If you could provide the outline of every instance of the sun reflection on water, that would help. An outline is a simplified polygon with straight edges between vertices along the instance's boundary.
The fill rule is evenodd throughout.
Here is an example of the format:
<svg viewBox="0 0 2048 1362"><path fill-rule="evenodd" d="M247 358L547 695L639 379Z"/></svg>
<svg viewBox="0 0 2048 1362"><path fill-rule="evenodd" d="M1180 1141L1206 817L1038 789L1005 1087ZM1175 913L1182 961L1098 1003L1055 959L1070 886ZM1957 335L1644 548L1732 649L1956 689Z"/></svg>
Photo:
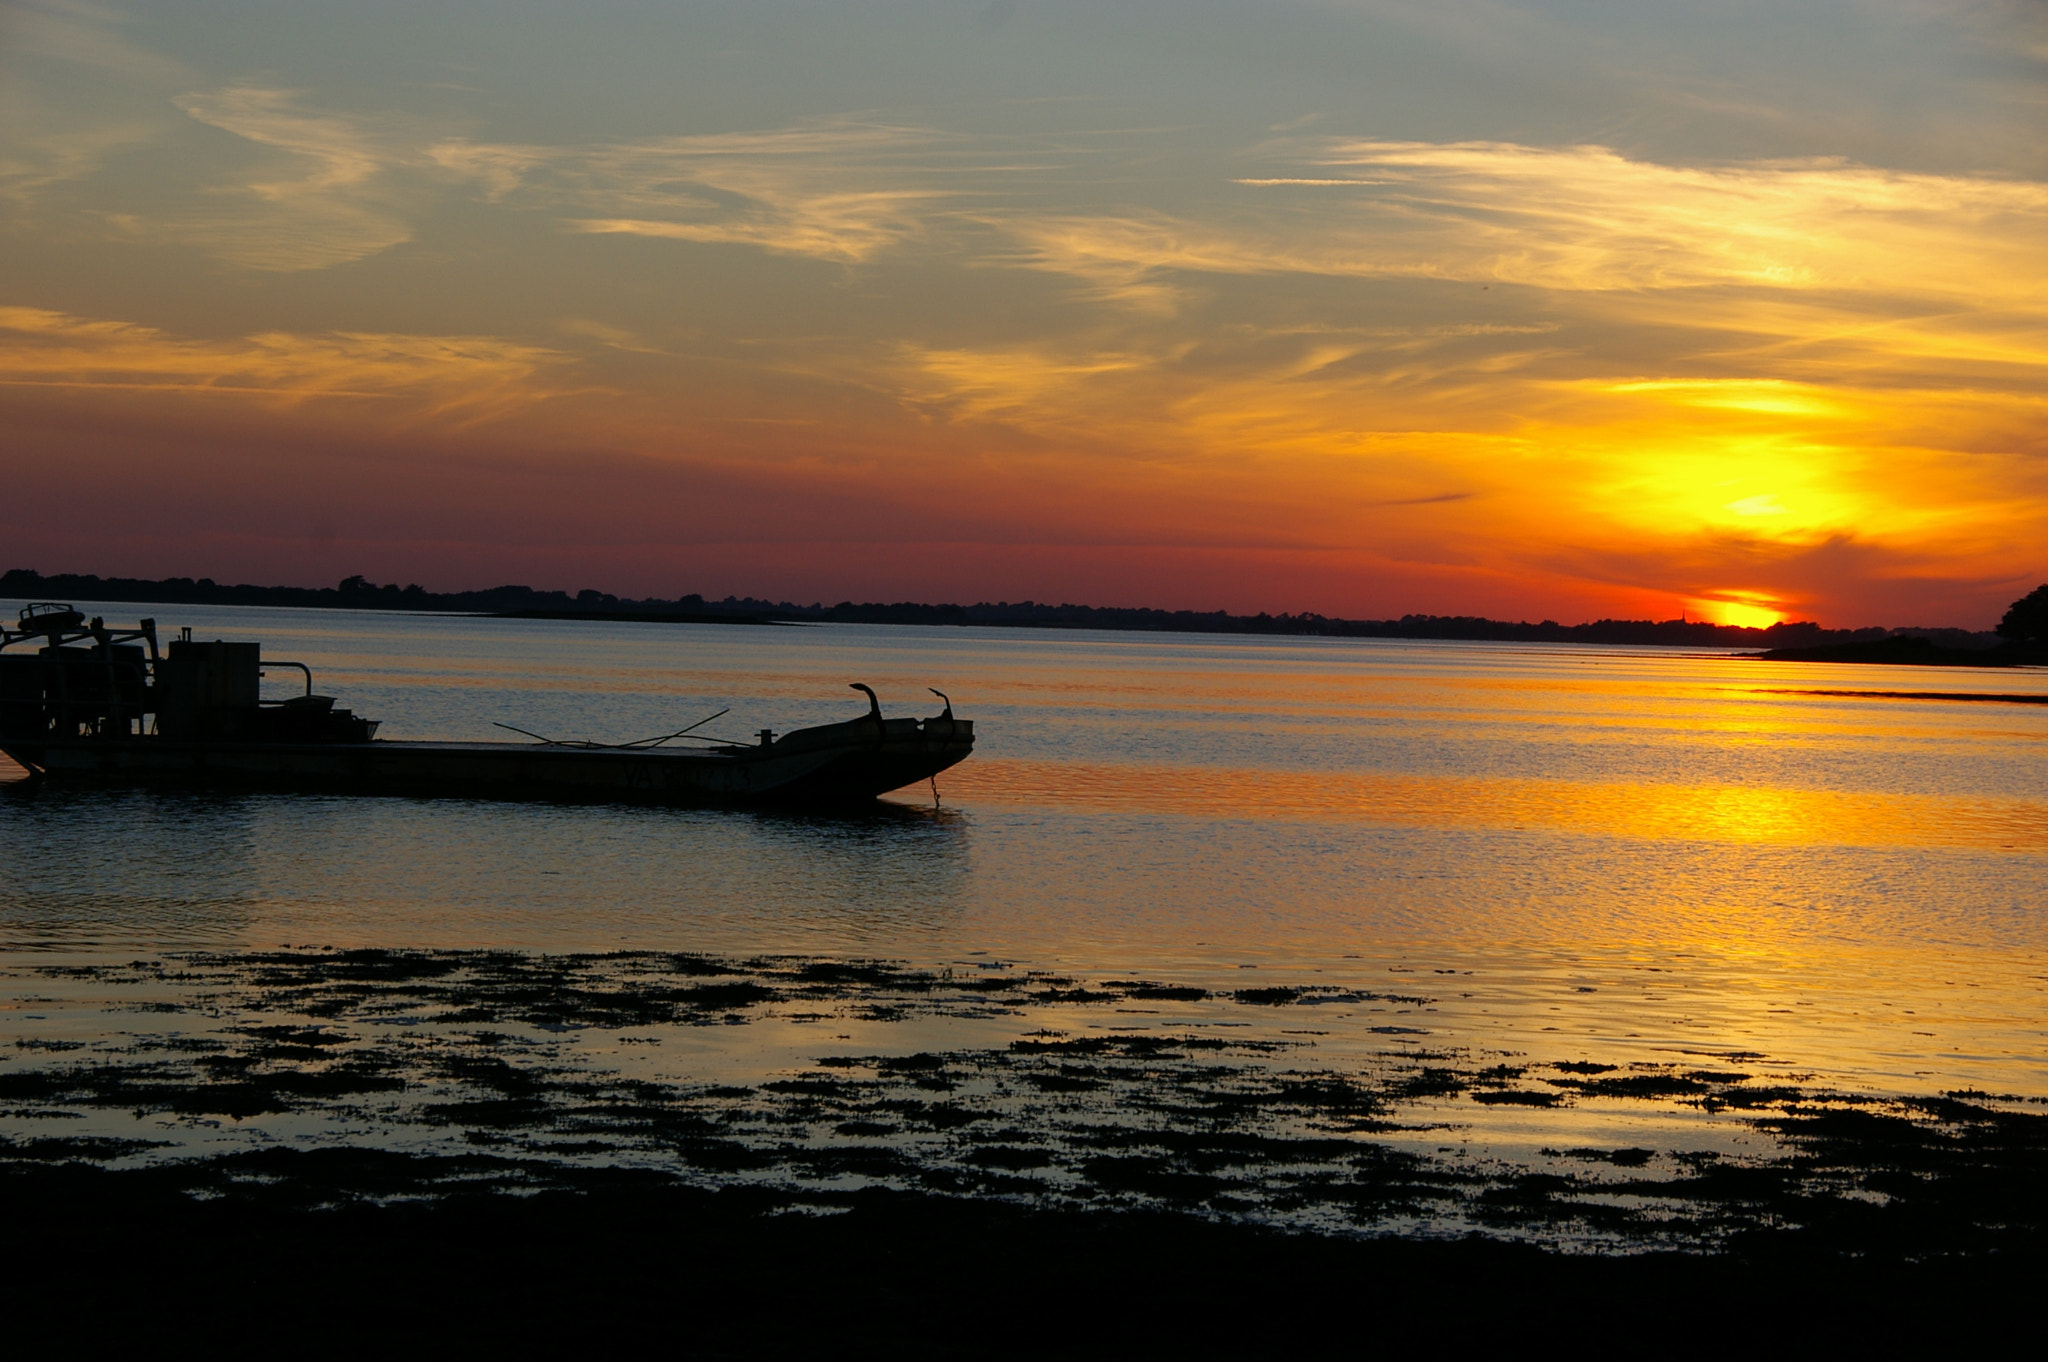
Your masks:
<svg viewBox="0 0 2048 1362"><path fill-rule="evenodd" d="M2007 798L1964 798L1728 785L1595 784L1534 779L1404 776L1176 767L1115 766L997 759L966 766L947 777L948 794L965 805L1042 805L1212 818L1253 817L1430 827L1514 828L1534 826L1633 839L1810 845L1977 847L2032 852L2048 849L2048 801Z"/></svg>

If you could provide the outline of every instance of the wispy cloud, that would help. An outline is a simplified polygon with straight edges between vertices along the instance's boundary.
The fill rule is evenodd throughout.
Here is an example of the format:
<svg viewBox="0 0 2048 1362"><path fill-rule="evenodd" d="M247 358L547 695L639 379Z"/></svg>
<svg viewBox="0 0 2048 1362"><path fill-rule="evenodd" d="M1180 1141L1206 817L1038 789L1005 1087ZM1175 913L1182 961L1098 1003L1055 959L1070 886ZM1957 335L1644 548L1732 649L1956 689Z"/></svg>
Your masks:
<svg viewBox="0 0 2048 1362"><path fill-rule="evenodd" d="M237 85L216 92L182 95L175 103L190 116L274 153L237 182L213 185L208 195L216 205L149 227L155 234L188 242L251 268L279 271L314 269L359 259L409 240L413 230L391 206L382 178L397 156L349 117L303 111L293 91Z"/></svg>
<svg viewBox="0 0 2048 1362"><path fill-rule="evenodd" d="M1638 161L1601 146L1547 148L1501 143L1427 143L1340 140L1268 149L1271 156L1357 175L1238 177L1233 183L1269 196L1265 204L1219 206L1207 215L1013 213L1000 220L1025 244L1032 265L1085 279L1114 295L1147 301L1175 273L1282 273L1507 283L1567 292L1635 291L1726 286L1940 298L1978 306L2048 306L2048 254L2036 249L2048 235L2048 184L2006 179L1904 173L1830 161L1766 162L1695 168Z"/></svg>
<svg viewBox="0 0 2048 1362"><path fill-rule="evenodd" d="M463 139L449 139L434 142L423 150L429 163L456 181L470 183L481 189L488 201L496 203L524 187L530 175L548 165L556 154L550 147L479 143Z"/></svg>
<svg viewBox="0 0 2048 1362"><path fill-rule="evenodd" d="M1635 160L1600 146L1545 148L1502 143L1436 144L1340 140L1311 155L1318 164L1369 171L1389 185L1362 213L1385 241L1384 267L1574 290L1640 289L1729 283L1795 289L1883 289L1972 300L2048 299L2048 259L2030 246L2048 232L2048 183L1909 173L1831 161L1755 162L1694 168ZM1339 213L1324 213L1319 220L1334 227Z"/></svg>
<svg viewBox="0 0 2048 1362"><path fill-rule="evenodd" d="M121 153L159 140L172 114L149 111L157 99L124 97L122 87L153 92L178 88L193 77L182 64L139 47L123 30L129 26L121 14L101 6L60 0L7 0L0 4L0 195L22 210L51 187L83 180Z"/></svg>
<svg viewBox="0 0 2048 1362"><path fill-rule="evenodd" d="M0 151L0 196L22 207L56 185L77 181L95 172L113 156L157 141L162 129L145 118L98 119L74 126L48 127L31 100L20 90L0 90Z"/></svg>
<svg viewBox="0 0 2048 1362"><path fill-rule="evenodd" d="M4 17L10 47L43 60L92 69L137 81L158 84L189 79L190 71L179 62L134 42L125 31L134 21L113 7L74 0L7 0Z"/></svg>
<svg viewBox="0 0 2048 1362"><path fill-rule="evenodd" d="M1075 353L1061 348L990 350L938 349L905 346L886 379L907 403L953 420L976 421L1003 419L1040 429L1088 422L1100 405L1129 397L1128 383L1104 384L1104 380L1128 378L1156 368L1156 357L1138 352Z"/></svg>
<svg viewBox="0 0 2048 1362"><path fill-rule="evenodd" d="M152 327L23 307L0 307L0 383L21 387L156 391L294 405L317 399L406 399L408 409L427 415L477 419L545 400L568 389L558 378L571 357L558 351L483 336L433 336L339 332L315 335L269 332L223 340L172 336Z"/></svg>
<svg viewBox="0 0 2048 1362"><path fill-rule="evenodd" d="M445 140L428 149L428 157L444 170L479 183L492 198L544 206L562 215L569 230L707 243L734 243L780 253L852 264L924 235L929 213L950 192L918 157L942 140L934 133L908 127L832 122L757 132L664 138L578 147L540 148Z"/></svg>
<svg viewBox="0 0 2048 1362"><path fill-rule="evenodd" d="M177 94L170 102L189 119L236 139L180 161L187 178L181 190L136 209L99 210L98 219L129 240L186 244L247 268L280 272L319 269L362 259L413 239L416 221L453 187L506 211L548 213L568 232L742 245L782 254L854 265L929 235L934 212L959 190L940 133L904 126L833 120L751 132L559 145L496 142L449 135L415 120L318 109L298 90L246 83ZM114 151L165 135L159 124L68 120L33 136L23 131L39 121L26 115L6 120L13 133L0 141L0 193L26 200L52 184L89 174Z"/></svg>
<svg viewBox="0 0 2048 1362"><path fill-rule="evenodd" d="M1082 280L1094 297L1154 311L1171 312L1181 301L1184 286L1172 276L1194 274L1249 275L1315 269L1284 243L1267 234L1242 229L1233 224L1163 214L1038 212L1027 209L983 216L985 221L1005 233L1014 245L988 260L994 264L1018 264Z"/></svg>

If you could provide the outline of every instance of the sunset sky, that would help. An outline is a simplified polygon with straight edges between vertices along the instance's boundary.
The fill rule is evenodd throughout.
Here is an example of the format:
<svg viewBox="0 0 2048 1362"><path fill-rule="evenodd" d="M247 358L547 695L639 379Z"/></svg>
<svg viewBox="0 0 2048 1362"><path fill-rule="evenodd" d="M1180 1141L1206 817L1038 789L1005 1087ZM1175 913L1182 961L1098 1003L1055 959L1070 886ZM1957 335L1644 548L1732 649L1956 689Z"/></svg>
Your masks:
<svg viewBox="0 0 2048 1362"><path fill-rule="evenodd" d="M2048 572L2048 5L2032 0L1805 3L973 0L950 3L267 3L0 4L0 464L7 502L4 567L326 585L350 573L450 590L510 582L656 596L1055 601L1376 617L1413 611L1577 620L1604 615L1984 626Z"/></svg>

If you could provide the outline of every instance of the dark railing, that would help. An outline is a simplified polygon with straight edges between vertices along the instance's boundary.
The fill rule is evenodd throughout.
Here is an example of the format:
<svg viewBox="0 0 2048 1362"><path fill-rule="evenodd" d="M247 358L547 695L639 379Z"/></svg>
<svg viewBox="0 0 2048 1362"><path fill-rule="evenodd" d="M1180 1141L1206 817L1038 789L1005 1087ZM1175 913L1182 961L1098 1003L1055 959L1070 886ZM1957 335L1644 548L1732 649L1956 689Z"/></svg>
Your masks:
<svg viewBox="0 0 2048 1362"><path fill-rule="evenodd" d="M299 670L305 675L305 696L310 697L313 693L313 678L309 667L300 662L264 659L260 664L259 670L271 668L294 668ZM258 703L285 703L280 701L266 701Z"/></svg>

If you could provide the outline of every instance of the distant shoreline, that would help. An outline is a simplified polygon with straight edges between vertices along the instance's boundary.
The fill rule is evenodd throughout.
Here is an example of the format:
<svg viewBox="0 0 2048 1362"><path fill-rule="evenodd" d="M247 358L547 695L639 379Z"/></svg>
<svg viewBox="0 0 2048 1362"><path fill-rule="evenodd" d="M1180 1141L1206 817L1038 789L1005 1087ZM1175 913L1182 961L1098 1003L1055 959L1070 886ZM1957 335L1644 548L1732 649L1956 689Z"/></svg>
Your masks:
<svg viewBox="0 0 2048 1362"><path fill-rule="evenodd" d="M565 621L613 621L647 623L674 623L740 625L765 625L785 622L748 615L732 615L706 612L642 611L632 610L600 611L565 609L524 609L484 613L483 618Z"/></svg>
<svg viewBox="0 0 2048 1362"><path fill-rule="evenodd" d="M1827 629L1813 622L1784 622L1761 629L1688 620L1600 620L1577 624L1411 614L1396 619L1351 620L1308 612L1252 615L1024 602L953 604L854 602L802 604L730 597L714 602L692 593L675 599L625 599L589 590L573 594L511 585L470 592L433 593L416 586L376 585L356 576L329 588L224 585L205 578L136 579L14 570L0 576L0 598L110 601L473 614L507 618L733 624L837 623L1013 627L1266 636L1318 636L1449 641L1558 643L1748 649L1774 660L1852 660L1846 657L1792 658L1788 651L1920 639L1939 652L1977 655L1968 665L2010 665L1982 659L2002 642L1995 633L1938 627Z"/></svg>

